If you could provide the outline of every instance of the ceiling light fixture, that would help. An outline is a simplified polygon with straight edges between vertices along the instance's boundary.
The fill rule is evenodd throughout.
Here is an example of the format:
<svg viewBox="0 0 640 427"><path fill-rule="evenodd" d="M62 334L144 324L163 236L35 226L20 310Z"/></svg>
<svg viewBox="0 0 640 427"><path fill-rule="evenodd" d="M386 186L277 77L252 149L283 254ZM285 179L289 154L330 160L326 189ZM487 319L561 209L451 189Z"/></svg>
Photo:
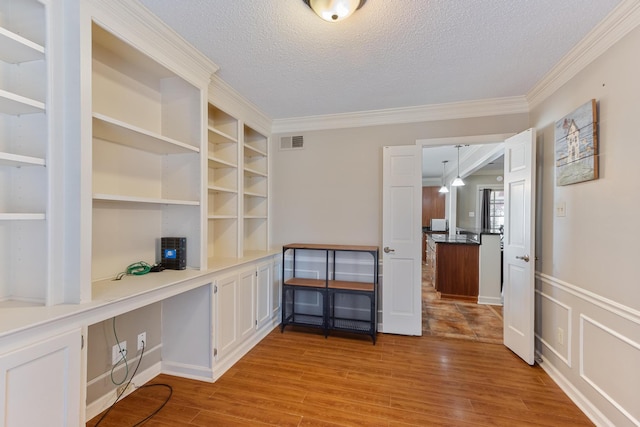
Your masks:
<svg viewBox="0 0 640 427"><path fill-rule="evenodd" d="M442 185L440 189L439 188L439 193L447 193L450 191L449 190L445 184L445 171L446 163L448 163L448 160L444 160L443 162L442 160L443 166L442 181Z"/></svg>
<svg viewBox="0 0 640 427"><path fill-rule="evenodd" d="M343 20L351 15L365 4L366 0L303 0L303 2L309 6L318 16L327 21L332 22Z"/></svg>
<svg viewBox="0 0 640 427"><path fill-rule="evenodd" d="M459 165L460 165L459 158L459 151L462 146L463 145L456 145L455 148L457 148L457 170L458 174L454 181L453 181L451 185L454 186L464 186L465 184L463 180L461 179Z"/></svg>

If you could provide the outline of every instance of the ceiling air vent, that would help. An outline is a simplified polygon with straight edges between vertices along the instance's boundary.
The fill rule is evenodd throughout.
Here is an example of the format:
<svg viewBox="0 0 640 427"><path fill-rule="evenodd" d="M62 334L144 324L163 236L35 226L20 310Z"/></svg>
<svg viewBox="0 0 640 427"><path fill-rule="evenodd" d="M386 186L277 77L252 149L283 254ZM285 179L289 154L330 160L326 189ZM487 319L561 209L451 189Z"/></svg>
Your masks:
<svg viewBox="0 0 640 427"><path fill-rule="evenodd" d="M286 150L303 149L303 136L299 135L300 136L293 136L281 137L280 142L280 150Z"/></svg>

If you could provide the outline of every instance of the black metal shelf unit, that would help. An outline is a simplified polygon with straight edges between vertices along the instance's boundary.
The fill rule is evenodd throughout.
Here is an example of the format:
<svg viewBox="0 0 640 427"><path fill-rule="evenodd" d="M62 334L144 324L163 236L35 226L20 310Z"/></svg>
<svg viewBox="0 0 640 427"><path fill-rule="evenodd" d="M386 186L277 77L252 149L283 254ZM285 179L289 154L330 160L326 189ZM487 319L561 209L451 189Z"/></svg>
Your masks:
<svg viewBox="0 0 640 427"><path fill-rule="evenodd" d="M295 325L321 328L326 338L331 330L337 330L370 335L375 345L377 331L378 265L379 252L377 246L303 244L298 243L283 245L283 256L282 271L283 283L281 332L288 325ZM371 282L336 280L336 255L349 253L358 252L367 253L372 256L372 278ZM297 250L320 251L325 253L324 269L325 277L321 279L313 279L296 277L296 254ZM368 298L368 312L366 318L358 318L345 312L337 306L336 301L343 295L352 295L356 298ZM316 294L318 305L311 312L308 307L304 311L297 306L296 294L300 292ZM289 259L291 266L289 278L286 274L287 259ZM285 258L288 251L291 251L290 258Z"/></svg>

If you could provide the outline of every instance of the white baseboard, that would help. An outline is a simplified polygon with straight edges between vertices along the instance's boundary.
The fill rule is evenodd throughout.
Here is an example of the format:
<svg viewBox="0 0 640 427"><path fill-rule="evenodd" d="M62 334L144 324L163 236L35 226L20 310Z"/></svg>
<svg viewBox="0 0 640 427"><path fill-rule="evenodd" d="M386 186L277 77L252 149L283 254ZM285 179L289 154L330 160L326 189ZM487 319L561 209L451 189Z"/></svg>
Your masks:
<svg viewBox="0 0 640 427"><path fill-rule="evenodd" d="M501 297L497 297L479 296L478 299L477 303L479 304L492 305L502 306L503 302Z"/></svg>
<svg viewBox="0 0 640 427"><path fill-rule="evenodd" d="M212 372L211 368L168 361L163 361L161 364L161 370L163 374L171 375L201 381L212 382Z"/></svg>
<svg viewBox="0 0 640 427"><path fill-rule="evenodd" d="M238 347L230 352L227 356L218 360L214 363L212 375L212 380L215 381L219 378L265 337L275 328L280 324L280 318L276 317L266 324L249 339L244 342Z"/></svg>
<svg viewBox="0 0 640 427"><path fill-rule="evenodd" d="M615 427L615 425L597 408L558 370L541 354L537 353L537 359L543 361L539 364L542 368L549 376L564 392L585 414L596 426L600 426Z"/></svg>
<svg viewBox="0 0 640 427"><path fill-rule="evenodd" d="M86 407L86 419L89 420L95 417L114 403L117 396L117 389L114 389L97 399ZM133 392L135 388L145 384L161 373L161 362L158 362L143 371L136 374L131 383L132 384L123 395L121 399Z"/></svg>

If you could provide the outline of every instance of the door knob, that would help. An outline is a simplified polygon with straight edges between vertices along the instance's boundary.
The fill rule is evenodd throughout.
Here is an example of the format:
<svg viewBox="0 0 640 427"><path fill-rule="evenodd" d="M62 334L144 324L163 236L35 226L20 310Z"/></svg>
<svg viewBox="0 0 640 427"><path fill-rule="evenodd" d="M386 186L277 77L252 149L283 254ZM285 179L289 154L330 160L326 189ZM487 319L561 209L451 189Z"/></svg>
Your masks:
<svg viewBox="0 0 640 427"><path fill-rule="evenodd" d="M390 248L387 246L388 247L384 247L383 250L386 253L395 253L395 250Z"/></svg>
<svg viewBox="0 0 640 427"><path fill-rule="evenodd" d="M516 259L520 259L526 262L529 262L529 258L530 259L528 255L523 255L525 256L516 256Z"/></svg>

